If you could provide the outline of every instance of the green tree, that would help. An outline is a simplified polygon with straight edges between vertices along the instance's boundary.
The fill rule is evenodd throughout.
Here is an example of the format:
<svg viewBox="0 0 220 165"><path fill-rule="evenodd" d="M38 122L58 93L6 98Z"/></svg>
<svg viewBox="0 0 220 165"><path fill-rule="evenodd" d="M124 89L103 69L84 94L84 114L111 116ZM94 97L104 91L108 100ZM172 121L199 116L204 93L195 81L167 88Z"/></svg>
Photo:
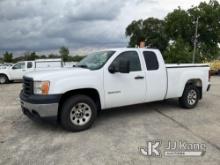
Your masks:
<svg viewBox="0 0 220 165"><path fill-rule="evenodd" d="M146 46L160 49L163 52L165 50L168 43L168 39L165 33L164 25L164 21L152 17L145 20L143 20L133 21L126 29L126 37L127 35L130 39L129 44L130 47L134 47L139 44L140 41L145 41Z"/></svg>
<svg viewBox="0 0 220 165"><path fill-rule="evenodd" d="M58 55L54 54L50 53L52 54L49 54L48 58L62 58Z"/></svg>
<svg viewBox="0 0 220 165"><path fill-rule="evenodd" d="M8 63L13 62L13 54L6 51L3 56L3 61L6 62L10 62Z"/></svg>
<svg viewBox="0 0 220 165"><path fill-rule="evenodd" d="M69 49L68 48L63 46L63 47L60 48L59 52L61 56L61 57L65 63L66 60L67 61L68 61L69 55Z"/></svg>
<svg viewBox="0 0 220 165"><path fill-rule="evenodd" d="M175 44L181 43L182 44L186 44L185 46L189 52L193 52L193 43L195 39L195 35L196 19L199 18L198 30L197 43L196 61L199 62L206 60L211 60L217 58L219 55L220 50L219 46L220 40L220 3L216 0L211 0L208 2L201 2L198 6L192 7L188 10L184 10L180 8L180 7L167 15L164 20L159 20L155 18L150 18L143 20L133 21L126 29L126 35L130 38L129 42L129 46L134 47L143 39L148 47L156 47L162 51L166 50L166 55L169 51L168 50L173 47L167 43L173 40ZM180 56L177 53L176 56ZM170 56L173 57L173 55ZM174 59L175 62L175 56Z"/></svg>
<svg viewBox="0 0 220 165"><path fill-rule="evenodd" d="M185 42L192 43L192 41L194 34L194 26L193 26L191 18L188 12L179 8L177 9L176 9L172 12L168 14L165 18L165 32L169 38L169 40L177 40L178 38L182 38Z"/></svg>
<svg viewBox="0 0 220 165"><path fill-rule="evenodd" d="M140 41L145 40L144 37L144 33L143 20L137 20L139 21L134 21L129 25L127 26L125 34L126 34L126 36L130 37L129 46L132 47L136 47L139 43Z"/></svg>
<svg viewBox="0 0 220 165"><path fill-rule="evenodd" d="M191 21L196 20L196 18L199 18L198 34L198 50L199 56L197 57L201 60L210 60L215 59L215 58L220 55L218 53L220 49L219 50L220 36L220 5L218 1L214 0L210 0L208 3L204 2L202 2L197 6L190 9L188 11L191 17Z"/></svg>
<svg viewBox="0 0 220 165"><path fill-rule="evenodd" d="M169 45L164 53L164 58L167 64L168 63L191 63L192 61L192 53L191 48L189 44L184 42L184 40L180 38L179 38L171 44Z"/></svg>
<svg viewBox="0 0 220 165"><path fill-rule="evenodd" d="M165 29L168 36L170 40L175 40L180 37L193 49L193 44L195 37L194 32L195 34L196 19L199 18L198 30L198 34L197 39L198 40L197 47L197 53L196 60L199 62L204 60L208 60L215 59L218 55L219 48L218 43L220 43L220 4L215 0L211 0L207 3L202 1L197 7L193 7L186 11L179 8L168 14L165 19Z"/></svg>
<svg viewBox="0 0 220 165"><path fill-rule="evenodd" d="M39 58L39 56L35 53L37 52L25 52L24 56L25 60L29 61L33 61Z"/></svg>

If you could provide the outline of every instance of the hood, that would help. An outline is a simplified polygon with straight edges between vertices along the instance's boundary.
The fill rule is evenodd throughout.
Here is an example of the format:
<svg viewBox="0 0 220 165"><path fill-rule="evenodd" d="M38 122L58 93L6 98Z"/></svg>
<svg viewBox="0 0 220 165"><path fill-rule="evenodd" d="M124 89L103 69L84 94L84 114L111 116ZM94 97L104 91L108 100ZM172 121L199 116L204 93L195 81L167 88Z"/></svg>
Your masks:
<svg viewBox="0 0 220 165"><path fill-rule="evenodd" d="M68 76L80 76L91 73L92 71L88 69L82 68L63 68L61 69L49 70L45 71L47 70L41 71L36 71L25 74L26 78L27 77L33 78L35 81L50 80L54 80L58 79L65 78Z"/></svg>

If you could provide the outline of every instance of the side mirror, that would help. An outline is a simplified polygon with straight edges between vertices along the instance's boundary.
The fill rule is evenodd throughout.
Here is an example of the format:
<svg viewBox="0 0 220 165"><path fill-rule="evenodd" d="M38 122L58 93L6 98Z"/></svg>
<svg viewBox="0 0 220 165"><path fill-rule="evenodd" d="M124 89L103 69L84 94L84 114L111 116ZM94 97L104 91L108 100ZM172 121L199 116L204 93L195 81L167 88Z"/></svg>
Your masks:
<svg viewBox="0 0 220 165"><path fill-rule="evenodd" d="M129 73L130 72L130 68L129 70L130 67L130 64L128 60L124 59L121 59L119 62L119 72L122 73Z"/></svg>
<svg viewBox="0 0 220 165"><path fill-rule="evenodd" d="M114 66L113 64L109 66L108 71L113 74L116 72L117 72L115 66L115 64Z"/></svg>

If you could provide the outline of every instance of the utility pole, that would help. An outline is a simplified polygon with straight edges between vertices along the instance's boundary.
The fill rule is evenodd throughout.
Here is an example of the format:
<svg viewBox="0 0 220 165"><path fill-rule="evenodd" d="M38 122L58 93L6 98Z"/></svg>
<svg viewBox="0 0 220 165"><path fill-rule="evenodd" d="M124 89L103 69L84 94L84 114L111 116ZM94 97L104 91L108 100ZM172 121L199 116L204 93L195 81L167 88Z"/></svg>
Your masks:
<svg viewBox="0 0 220 165"><path fill-rule="evenodd" d="M197 45L198 39L198 29L199 17L197 17L196 23L195 36L194 41L194 45L193 56L192 63L195 63L195 58Z"/></svg>

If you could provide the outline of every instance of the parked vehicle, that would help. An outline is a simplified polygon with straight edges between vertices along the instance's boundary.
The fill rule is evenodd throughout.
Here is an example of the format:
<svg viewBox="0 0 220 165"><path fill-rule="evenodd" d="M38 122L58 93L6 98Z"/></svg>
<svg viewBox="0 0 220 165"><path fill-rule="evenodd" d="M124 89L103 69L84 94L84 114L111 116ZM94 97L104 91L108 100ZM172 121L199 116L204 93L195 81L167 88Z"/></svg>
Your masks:
<svg viewBox="0 0 220 165"><path fill-rule="evenodd" d="M33 119L37 119L51 117L55 117L65 129L72 131L79 131L87 129L92 125L96 118L98 111L110 108L124 106L173 98L179 98L180 105L185 108L194 108L202 97L204 92L208 91L210 87L209 66L204 64L165 64L162 56L159 50L153 49L148 49L125 48L121 49L111 49L93 53L82 60L75 68L71 68L54 71L44 71L36 73L29 73L24 78L23 89L20 94L21 106L24 114Z"/></svg>
<svg viewBox="0 0 220 165"><path fill-rule="evenodd" d="M12 66L14 64L8 63L3 63L5 64L0 64L0 69L5 69Z"/></svg>
<svg viewBox="0 0 220 165"><path fill-rule="evenodd" d="M4 69L0 69L0 84L4 84L10 82L8 81L18 80L22 80L22 78L26 73L41 70L45 70L57 68L63 67L63 63L61 59L37 59L39 60L31 61L27 61L19 62L15 64Z"/></svg>

